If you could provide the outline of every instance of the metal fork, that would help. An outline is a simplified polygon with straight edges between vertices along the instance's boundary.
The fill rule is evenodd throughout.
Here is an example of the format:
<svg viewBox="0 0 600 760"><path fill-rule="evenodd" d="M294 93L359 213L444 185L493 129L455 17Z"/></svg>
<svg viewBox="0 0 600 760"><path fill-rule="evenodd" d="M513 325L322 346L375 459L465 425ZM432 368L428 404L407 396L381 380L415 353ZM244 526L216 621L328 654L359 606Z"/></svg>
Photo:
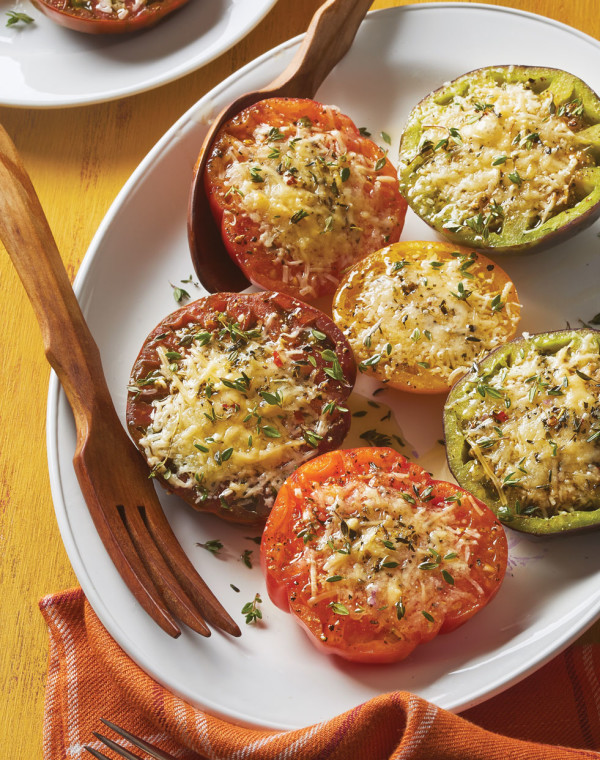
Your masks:
<svg viewBox="0 0 600 760"><path fill-rule="evenodd" d="M46 356L57 374L73 410L77 434L77 446L73 461L82 492L97 530L115 566L139 603L170 636L177 637L181 631L178 620L205 636L211 635L206 622L233 635L239 636L241 631L197 573L174 535L164 514L142 457L128 437L116 413L104 376L99 352L81 311L40 203L15 147L0 125L0 237L24 285L41 328Z"/></svg>
<svg viewBox="0 0 600 760"><path fill-rule="evenodd" d="M136 747L142 750L156 760L177 760L174 756L143 740L128 732L109 721L101 718L101 721L118 735L124 738ZM127 760L144 760L140 756L134 753L107 737L97 732L93 732L94 736L106 746ZM107 756L98 750L86 744L85 749L93 755L98 760L111 760ZM193 753L193 756L199 760L206 760L203 756Z"/></svg>

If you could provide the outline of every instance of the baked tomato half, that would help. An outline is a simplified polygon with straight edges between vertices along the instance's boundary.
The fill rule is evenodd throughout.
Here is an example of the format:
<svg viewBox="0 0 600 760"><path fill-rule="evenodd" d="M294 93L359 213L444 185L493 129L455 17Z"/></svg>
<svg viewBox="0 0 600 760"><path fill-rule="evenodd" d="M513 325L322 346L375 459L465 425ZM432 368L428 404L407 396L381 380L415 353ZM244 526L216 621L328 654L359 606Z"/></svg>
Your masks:
<svg viewBox="0 0 600 760"><path fill-rule="evenodd" d="M76 31L94 34L128 33L152 26L168 15L188 2L188 0L32 0L33 4L45 15L60 25Z"/></svg>
<svg viewBox="0 0 600 760"><path fill-rule="evenodd" d="M224 125L214 142L205 173L205 183L213 214L222 231L223 239L231 257L254 284L309 300L333 293L345 268L389 242L398 241L403 225L407 204L399 192L397 173L384 152L336 108L307 99L275 98L262 101L246 109Z"/></svg>
<svg viewBox="0 0 600 760"><path fill-rule="evenodd" d="M460 626L491 600L501 585L507 565L507 540L501 524L485 505L457 485L435 480L423 469L389 448L361 448L329 452L300 467L283 485L268 520L261 544L261 557L270 598L283 609L291 612L308 632L312 641L324 652L357 662L386 663L402 660L420 644Z"/></svg>
<svg viewBox="0 0 600 760"><path fill-rule="evenodd" d="M170 491L178 494L196 509L214 513L229 521L249 524L264 521L285 478L302 462L341 444L350 426L350 413L343 405L355 382L355 366L348 343L334 323L319 310L283 294L265 292L252 294L216 294L189 304L164 319L146 339L132 372L127 405L128 430L149 464L153 476Z"/></svg>
<svg viewBox="0 0 600 760"><path fill-rule="evenodd" d="M333 318L350 342L360 369L395 388L418 393L447 393L452 385L486 354L514 337L520 318L520 306L515 286L504 270L482 254L470 249L443 242L411 241L396 243L372 254L356 264L344 277L334 297Z"/></svg>
<svg viewBox="0 0 600 760"><path fill-rule="evenodd" d="M592 329L575 329L523 335L489 354L452 388L444 407L444 430L448 463L456 480L488 505L512 529L547 537L600 529L600 332Z"/></svg>
<svg viewBox="0 0 600 760"><path fill-rule="evenodd" d="M586 83L568 72L554 68L508 65L481 68L463 75L427 95L409 114L399 150L400 186L412 210L441 235L459 244L492 249L497 253L522 252L555 244L591 224L600 214L600 98Z"/></svg>

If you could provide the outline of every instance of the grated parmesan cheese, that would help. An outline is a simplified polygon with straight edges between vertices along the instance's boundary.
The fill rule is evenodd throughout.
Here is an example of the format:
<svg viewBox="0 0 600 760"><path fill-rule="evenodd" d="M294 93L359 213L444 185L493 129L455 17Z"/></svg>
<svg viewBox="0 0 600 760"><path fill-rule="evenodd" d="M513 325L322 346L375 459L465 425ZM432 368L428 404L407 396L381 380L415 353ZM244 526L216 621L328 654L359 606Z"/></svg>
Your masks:
<svg viewBox="0 0 600 760"><path fill-rule="evenodd" d="M352 600L358 589L367 600L366 607L356 609L350 605L350 615L355 618L369 615L372 610L404 604L407 616L420 615L424 602L438 595L440 584L451 589L441 575L442 570L450 573L453 581L452 590L462 605L465 598L472 597L473 604L478 604L476 594L465 590L464 580L470 577L469 557L479 538L477 531L473 533L456 517L457 501L447 501L434 508L412 490L408 493L399 490L396 474L381 471L372 480L332 478L311 493L311 514L305 515L307 525L316 513L322 526L316 539L307 542L303 555L295 560L309 565L309 588L304 590L310 596L308 603L314 605L325 600Z"/></svg>
<svg viewBox="0 0 600 760"><path fill-rule="evenodd" d="M134 0L128 4L125 0L97 0L95 3L95 11L109 15L116 15L119 20L122 20L128 17L130 13L136 13L142 8L147 5L148 0Z"/></svg>

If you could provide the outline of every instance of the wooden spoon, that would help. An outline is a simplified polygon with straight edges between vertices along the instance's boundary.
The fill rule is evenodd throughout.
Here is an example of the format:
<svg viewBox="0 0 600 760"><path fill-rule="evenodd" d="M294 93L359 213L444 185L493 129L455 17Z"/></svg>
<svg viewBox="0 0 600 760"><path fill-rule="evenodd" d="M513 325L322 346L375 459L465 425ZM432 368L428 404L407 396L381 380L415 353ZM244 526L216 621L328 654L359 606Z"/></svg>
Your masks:
<svg viewBox="0 0 600 760"><path fill-rule="evenodd" d="M351 46L359 27L373 0L328 0L315 13L301 45L293 59L284 71L266 87L246 94L237 98L216 117L205 138L196 163L188 211L188 237L193 266L200 282L209 293L222 292L238 292L248 287L250 282L230 257L223 243L220 232L213 218L204 186L204 171L215 136L223 124L244 109L263 99L274 97L294 97L313 98L317 90L333 68L343 57Z"/></svg>

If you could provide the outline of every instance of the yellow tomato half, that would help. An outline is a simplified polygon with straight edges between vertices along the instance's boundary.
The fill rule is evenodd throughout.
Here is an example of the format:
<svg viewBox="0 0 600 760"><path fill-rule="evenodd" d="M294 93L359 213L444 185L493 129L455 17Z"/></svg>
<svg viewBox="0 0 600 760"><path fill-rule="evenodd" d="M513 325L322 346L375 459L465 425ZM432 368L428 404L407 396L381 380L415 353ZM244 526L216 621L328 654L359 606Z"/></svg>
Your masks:
<svg viewBox="0 0 600 760"><path fill-rule="evenodd" d="M333 318L352 346L359 369L398 389L418 393L444 393L486 354L514 337L520 317L520 305L514 284L504 270L479 252L446 242L410 241L396 243L380 250L357 263L345 276L334 296Z"/></svg>

